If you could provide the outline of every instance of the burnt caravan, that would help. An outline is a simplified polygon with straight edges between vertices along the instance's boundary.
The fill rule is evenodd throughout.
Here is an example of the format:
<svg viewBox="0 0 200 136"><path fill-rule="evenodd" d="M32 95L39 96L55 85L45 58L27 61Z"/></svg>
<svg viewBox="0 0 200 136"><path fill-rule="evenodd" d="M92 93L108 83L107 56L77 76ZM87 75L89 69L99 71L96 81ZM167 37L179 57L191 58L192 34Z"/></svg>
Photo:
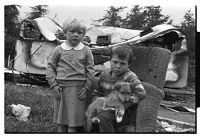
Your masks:
<svg viewBox="0 0 200 136"><path fill-rule="evenodd" d="M166 77L165 82L165 87L174 88L181 88L187 86L188 70L188 64L189 58L187 53L186 38L184 34L178 29L170 25L161 24L163 25L158 25L147 30L133 30L121 28L111 27L92 25L87 25L87 31L85 37L82 42L86 45L90 47L92 51L94 56L96 75L97 75L103 70L109 67L109 53L108 48L126 43L131 46L143 46L152 47L156 46L169 49L171 52L171 59L169 63ZM45 77L46 71L47 59L52 50L61 43L64 42L63 31L61 26L52 19L42 17L44 18L37 18L33 20L24 20L22 23L20 33L20 38L16 42L15 48L16 52L13 69L19 72L23 75L32 79L36 79L40 82L46 82Z"/></svg>

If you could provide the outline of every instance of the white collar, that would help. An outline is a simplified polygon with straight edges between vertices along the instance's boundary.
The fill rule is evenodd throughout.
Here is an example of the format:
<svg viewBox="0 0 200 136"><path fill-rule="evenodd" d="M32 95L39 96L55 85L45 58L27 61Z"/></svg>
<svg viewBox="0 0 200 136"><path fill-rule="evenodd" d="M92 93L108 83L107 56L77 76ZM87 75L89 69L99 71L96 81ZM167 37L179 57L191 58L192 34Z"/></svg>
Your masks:
<svg viewBox="0 0 200 136"><path fill-rule="evenodd" d="M77 46L73 47L72 47L67 44L66 43L65 41L64 43L63 43L60 45L63 49L68 50L74 49L75 50L79 50L83 49L84 45L85 44L79 43Z"/></svg>

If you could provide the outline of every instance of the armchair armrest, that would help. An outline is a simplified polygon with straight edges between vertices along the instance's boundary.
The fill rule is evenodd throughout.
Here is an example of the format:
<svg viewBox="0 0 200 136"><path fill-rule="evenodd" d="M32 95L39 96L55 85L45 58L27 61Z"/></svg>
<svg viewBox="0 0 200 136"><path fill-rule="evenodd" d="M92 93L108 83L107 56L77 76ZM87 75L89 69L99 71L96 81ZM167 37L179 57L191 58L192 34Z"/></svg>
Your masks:
<svg viewBox="0 0 200 136"><path fill-rule="evenodd" d="M146 98L141 101L138 105L136 120L136 132L154 132L156 131L157 121L158 114L160 103L164 96L164 92L160 89L155 86L154 85L143 82L143 85L146 91Z"/></svg>

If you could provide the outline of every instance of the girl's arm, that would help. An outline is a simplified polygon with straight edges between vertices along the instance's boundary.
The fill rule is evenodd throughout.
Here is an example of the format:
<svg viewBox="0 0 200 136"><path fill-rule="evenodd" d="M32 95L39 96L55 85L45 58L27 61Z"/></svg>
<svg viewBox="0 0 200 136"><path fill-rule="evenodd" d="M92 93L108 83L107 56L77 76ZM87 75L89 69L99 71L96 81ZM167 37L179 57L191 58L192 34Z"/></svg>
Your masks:
<svg viewBox="0 0 200 136"><path fill-rule="evenodd" d="M50 86L50 88L52 88L57 85L58 85L58 82L56 80L56 76L57 74L56 69L59 59L59 49L57 46L52 52L48 58L47 62L47 66L46 70L47 70L46 76L46 80L47 80Z"/></svg>
<svg viewBox="0 0 200 136"><path fill-rule="evenodd" d="M89 48L88 49L86 55L86 62L85 66L86 70L86 82L84 86L84 88L88 90L89 91L93 90L92 89L93 86L94 88L95 79L96 81L95 77L94 62L93 55Z"/></svg>

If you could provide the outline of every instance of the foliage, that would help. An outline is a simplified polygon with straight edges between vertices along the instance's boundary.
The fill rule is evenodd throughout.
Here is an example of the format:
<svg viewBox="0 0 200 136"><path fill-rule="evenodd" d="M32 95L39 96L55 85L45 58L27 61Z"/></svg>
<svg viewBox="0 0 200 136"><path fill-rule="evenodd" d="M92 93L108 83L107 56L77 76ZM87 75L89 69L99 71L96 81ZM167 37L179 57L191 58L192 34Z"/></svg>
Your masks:
<svg viewBox="0 0 200 136"><path fill-rule="evenodd" d="M126 17L127 18L123 19L122 27L130 29L142 30L144 27L145 21L146 11L141 11L144 9L138 5L134 6L130 11L130 13L127 13Z"/></svg>
<svg viewBox="0 0 200 136"><path fill-rule="evenodd" d="M4 7L5 19L5 31L4 31L6 35L7 36L11 36L16 37L18 35L19 29L18 25L19 17L18 19L19 13L18 8L16 8L21 6L18 5L7 5Z"/></svg>
<svg viewBox="0 0 200 136"><path fill-rule="evenodd" d="M18 5L7 5L5 6L4 7L5 23L4 29L5 43L5 58L7 58L10 54L12 59L13 57L14 59L15 42L19 33L19 25L20 27L19 18L19 13L18 8L22 7Z"/></svg>
<svg viewBox="0 0 200 136"><path fill-rule="evenodd" d="M33 19L45 16L47 14L48 10L48 5L38 5L30 7L32 11L28 14L27 19Z"/></svg>
<svg viewBox="0 0 200 136"><path fill-rule="evenodd" d="M161 8L160 6L152 6L140 7L139 5L135 5L126 16L124 19L118 14L123 11L126 7L115 7L111 6L108 10L106 10L107 12L103 18L96 21L103 22L103 25L107 26L120 27L131 29L135 29L142 30L147 29L156 25L165 23L170 24L172 23L172 20L170 20L170 16L161 14L162 9Z"/></svg>
<svg viewBox="0 0 200 136"><path fill-rule="evenodd" d="M194 58L195 48L195 21L193 17L193 13L192 15L191 10L189 10L185 13L184 18L185 19L181 22L180 29L185 33L187 41L187 45L189 53L190 53L190 57L193 58Z"/></svg>
<svg viewBox="0 0 200 136"><path fill-rule="evenodd" d="M122 18L119 14L122 10L126 8L127 7L118 7L110 6L108 10L104 10L107 11L106 15L101 19L95 21L99 22L103 22L104 27L105 26L108 26L119 27L121 22Z"/></svg>
<svg viewBox="0 0 200 136"><path fill-rule="evenodd" d="M165 23L170 24L172 23L172 20L169 20L170 16L167 15L167 16L161 14L162 9L161 8L160 6L146 6L145 9L144 13L146 10L145 24L145 28L148 28L153 27L157 25Z"/></svg>
<svg viewBox="0 0 200 136"><path fill-rule="evenodd" d="M191 10L189 10L185 13L184 17L184 21L181 23L181 27L184 29L186 29L188 27L195 27L195 21L193 17L193 13L191 13Z"/></svg>

